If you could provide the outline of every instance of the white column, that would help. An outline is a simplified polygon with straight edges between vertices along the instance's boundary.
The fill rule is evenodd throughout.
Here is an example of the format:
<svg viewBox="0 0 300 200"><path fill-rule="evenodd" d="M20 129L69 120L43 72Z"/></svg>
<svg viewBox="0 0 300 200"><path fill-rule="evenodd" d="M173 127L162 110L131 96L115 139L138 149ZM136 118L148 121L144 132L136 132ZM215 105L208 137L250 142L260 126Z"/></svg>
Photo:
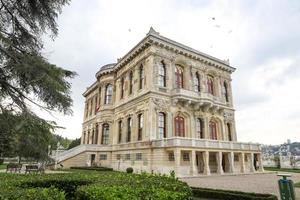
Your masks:
<svg viewBox="0 0 300 200"><path fill-rule="evenodd" d="M175 165L175 171L177 178L180 174L180 166L181 156L181 152L179 148L176 148L174 151Z"/></svg>
<svg viewBox="0 0 300 200"><path fill-rule="evenodd" d="M255 172L254 161L254 153L250 153L250 162L249 160L250 164L250 172Z"/></svg>
<svg viewBox="0 0 300 200"><path fill-rule="evenodd" d="M196 163L195 159L196 161L196 154L195 150L192 150L190 153L191 156L189 157L191 157L190 162L190 174L193 175L197 175L197 170Z"/></svg>
<svg viewBox="0 0 300 200"><path fill-rule="evenodd" d="M219 174L223 174L224 173L222 165L222 155L223 157L222 152L217 152L216 155L217 160L216 158L217 162L217 173Z"/></svg>
<svg viewBox="0 0 300 200"><path fill-rule="evenodd" d="M234 168L234 152L230 152L229 155L229 166L230 164L229 169L230 173L234 173L235 169Z"/></svg>
<svg viewBox="0 0 300 200"><path fill-rule="evenodd" d="M204 165L204 174L206 175L210 175L209 159L209 153L210 152L206 151L202 153L203 157Z"/></svg>
<svg viewBox="0 0 300 200"><path fill-rule="evenodd" d="M241 173L245 173L245 163L244 156L245 156L243 152L241 153L240 154L240 158L239 158L241 170Z"/></svg>
<svg viewBox="0 0 300 200"><path fill-rule="evenodd" d="M262 158L262 154L260 153L261 154L256 154L258 155L259 169L260 172L264 172L264 170Z"/></svg>

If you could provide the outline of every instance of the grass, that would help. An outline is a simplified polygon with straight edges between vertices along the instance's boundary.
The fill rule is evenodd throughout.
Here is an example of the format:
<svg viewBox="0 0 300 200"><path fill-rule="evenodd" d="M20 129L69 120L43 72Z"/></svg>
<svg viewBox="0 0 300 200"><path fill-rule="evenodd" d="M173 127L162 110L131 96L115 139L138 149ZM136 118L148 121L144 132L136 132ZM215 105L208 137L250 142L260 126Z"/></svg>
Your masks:
<svg viewBox="0 0 300 200"><path fill-rule="evenodd" d="M5 169L6 169L6 164L1 164L0 166L0 170Z"/></svg>
<svg viewBox="0 0 300 200"><path fill-rule="evenodd" d="M295 187L296 187L300 188L300 182L296 183L295 182Z"/></svg>
<svg viewBox="0 0 300 200"><path fill-rule="evenodd" d="M293 169L283 168L269 167L265 167L263 168L267 171L272 171L285 172L296 173L300 173L300 169Z"/></svg>

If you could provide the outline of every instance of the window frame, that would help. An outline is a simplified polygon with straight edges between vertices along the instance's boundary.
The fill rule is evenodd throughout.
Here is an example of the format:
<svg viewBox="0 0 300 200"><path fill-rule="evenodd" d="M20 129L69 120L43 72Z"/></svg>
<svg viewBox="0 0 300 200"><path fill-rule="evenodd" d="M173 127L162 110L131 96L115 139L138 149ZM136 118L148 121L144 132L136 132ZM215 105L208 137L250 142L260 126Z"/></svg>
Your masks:
<svg viewBox="0 0 300 200"><path fill-rule="evenodd" d="M200 76L198 72L196 72L195 75L194 79L195 77L194 82L194 91L197 92L201 92L201 87L200 83L201 85L200 80Z"/></svg>
<svg viewBox="0 0 300 200"><path fill-rule="evenodd" d="M211 120L209 123L209 129L210 139L213 140L218 140L218 133L217 126L217 122Z"/></svg>
<svg viewBox="0 0 300 200"><path fill-rule="evenodd" d="M127 122L127 135L126 142L130 142L131 140L131 135L132 129L131 131L132 127L132 118L130 117L128 117Z"/></svg>
<svg viewBox="0 0 300 200"><path fill-rule="evenodd" d="M102 126L102 133L101 144L104 145L108 145L109 143L109 132L110 128L108 123L104 123Z"/></svg>
<svg viewBox="0 0 300 200"><path fill-rule="evenodd" d="M133 92L133 73L134 72L130 71L129 76L129 94L130 96Z"/></svg>
<svg viewBox="0 0 300 200"><path fill-rule="evenodd" d="M166 138L166 114L163 112L159 112L158 115L158 129L159 139Z"/></svg>
<svg viewBox="0 0 300 200"><path fill-rule="evenodd" d="M175 136L178 137L185 137L185 121L184 117L180 116L176 116L174 119L175 129Z"/></svg>
<svg viewBox="0 0 300 200"><path fill-rule="evenodd" d="M111 85L110 83L106 85L105 94L105 102L106 106L108 104L112 104L113 89L112 83Z"/></svg>
<svg viewBox="0 0 300 200"><path fill-rule="evenodd" d="M158 85L161 87L166 87L166 67L163 61L162 60L159 64L158 71Z"/></svg>
<svg viewBox="0 0 300 200"><path fill-rule="evenodd" d="M122 120L119 120L118 123L118 143L120 144L122 141Z"/></svg>
<svg viewBox="0 0 300 200"><path fill-rule="evenodd" d="M197 138L200 139L204 139L204 126L203 119L201 118L197 118L196 121L196 128Z"/></svg>
<svg viewBox="0 0 300 200"><path fill-rule="evenodd" d="M137 140L140 141L142 140L143 131L144 123L144 118L143 113L139 113L141 114L138 114L138 136Z"/></svg>
<svg viewBox="0 0 300 200"><path fill-rule="evenodd" d="M139 88L140 90L144 88L144 81L145 77L144 70L144 66L141 64L139 68Z"/></svg>
<svg viewBox="0 0 300 200"><path fill-rule="evenodd" d="M175 84L177 89L183 89L184 87L184 76L183 78L184 71L183 67L179 65L176 65L175 68Z"/></svg>

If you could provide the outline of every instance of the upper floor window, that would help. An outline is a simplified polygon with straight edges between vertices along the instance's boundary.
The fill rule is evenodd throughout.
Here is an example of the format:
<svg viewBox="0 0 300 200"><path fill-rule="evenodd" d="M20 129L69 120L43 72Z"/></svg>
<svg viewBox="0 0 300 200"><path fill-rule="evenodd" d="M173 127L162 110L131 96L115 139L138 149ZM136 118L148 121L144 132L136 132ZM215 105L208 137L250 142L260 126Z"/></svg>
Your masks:
<svg viewBox="0 0 300 200"><path fill-rule="evenodd" d="M143 114L139 114L138 117L138 140L142 140L143 126Z"/></svg>
<svg viewBox="0 0 300 200"><path fill-rule="evenodd" d="M209 125L210 139L215 140L217 140L217 126L215 121L210 121Z"/></svg>
<svg viewBox="0 0 300 200"><path fill-rule="evenodd" d="M122 121L121 119L118 123L118 143L121 143L122 139Z"/></svg>
<svg viewBox="0 0 300 200"><path fill-rule="evenodd" d="M204 138L204 132L203 130L204 126L203 121L201 118L198 118L196 122L196 130L197 136L195 137L202 139Z"/></svg>
<svg viewBox="0 0 300 200"><path fill-rule="evenodd" d="M98 110L98 96L96 94L95 99L95 105L94 114L96 114Z"/></svg>
<svg viewBox="0 0 300 200"><path fill-rule="evenodd" d="M88 117L89 109L89 100L86 101L86 105L85 109L86 107L85 114L86 119Z"/></svg>
<svg viewBox="0 0 300 200"><path fill-rule="evenodd" d="M90 105L89 116L91 116L93 112L92 113L93 109L92 111L93 107L93 98L91 98L90 101Z"/></svg>
<svg viewBox="0 0 300 200"><path fill-rule="evenodd" d="M231 127L230 123L227 123L227 127L228 139L230 141L232 141L232 134Z"/></svg>
<svg viewBox="0 0 300 200"><path fill-rule="evenodd" d="M183 70L181 66L177 65L176 64L175 73L175 78L176 84L176 88L183 88Z"/></svg>
<svg viewBox="0 0 300 200"><path fill-rule="evenodd" d="M196 92L200 92L200 76L198 72L196 72L194 78L194 91Z"/></svg>
<svg viewBox="0 0 300 200"><path fill-rule="evenodd" d="M139 89L143 89L144 83L144 68L142 64L139 69Z"/></svg>
<svg viewBox="0 0 300 200"><path fill-rule="evenodd" d="M95 144L98 144L98 139L99 131L98 124L96 124L95 131Z"/></svg>
<svg viewBox="0 0 300 200"><path fill-rule="evenodd" d="M102 139L101 144L105 144L105 145L109 143L109 126L106 122L104 125L103 123L102 134Z"/></svg>
<svg viewBox="0 0 300 200"><path fill-rule="evenodd" d="M208 93L214 95L215 94L214 91L214 80L212 76L208 76L207 83Z"/></svg>
<svg viewBox="0 0 300 200"><path fill-rule="evenodd" d="M129 74L129 94L132 94L133 90L133 74L132 70Z"/></svg>
<svg viewBox="0 0 300 200"><path fill-rule="evenodd" d="M98 98L98 110L99 110L101 103L101 87L99 87Z"/></svg>
<svg viewBox="0 0 300 200"><path fill-rule="evenodd" d="M95 144L95 140L94 142L95 138L94 128L92 131L92 135L91 140L92 138L91 143L91 144Z"/></svg>
<svg viewBox="0 0 300 200"><path fill-rule="evenodd" d="M159 63L158 72L159 77L158 78L158 82L159 86L164 87L166 87L166 68L164 63L163 61Z"/></svg>
<svg viewBox="0 0 300 200"><path fill-rule="evenodd" d="M165 138L166 138L166 117L165 113L161 112L159 112L158 115L158 139Z"/></svg>
<svg viewBox="0 0 300 200"><path fill-rule="evenodd" d="M105 104L111 104L112 102L113 87L112 84L108 84L106 87L105 96Z"/></svg>
<svg viewBox="0 0 300 200"><path fill-rule="evenodd" d="M128 143L129 142L131 141L131 135L132 123L132 119L130 116L127 120L127 138L126 138Z"/></svg>
<svg viewBox="0 0 300 200"><path fill-rule="evenodd" d="M228 90L228 86L226 82L225 81L223 85L224 89L224 94L226 102L229 102Z"/></svg>
<svg viewBox="0 0 300 200"><path fill-rule="evenodd" d="M120 98L122 99L124 96L124 79L122 76L121 80L121 84L120 93Z"/></svg>
<svg viewBox="0 0 300 200"><path fill-rule="evenodd" d="M185 137L185 133L184 122L184 118L180 116L176 116L178 117L175 117L175 136L184 137Z"/></svg>

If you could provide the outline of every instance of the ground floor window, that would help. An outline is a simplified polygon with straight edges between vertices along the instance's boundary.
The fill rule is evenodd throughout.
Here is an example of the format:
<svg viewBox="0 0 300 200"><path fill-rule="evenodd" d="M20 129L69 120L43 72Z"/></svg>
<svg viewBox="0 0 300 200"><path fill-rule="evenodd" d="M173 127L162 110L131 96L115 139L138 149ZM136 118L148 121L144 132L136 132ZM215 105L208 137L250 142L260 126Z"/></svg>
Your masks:
<svg viewBox="0 0 300 200"><path fill-rule="evenodd" d="M136 153L136 160L142 160L142 153Z"/></svg>
<svg viewBox="0 0 300 200"><path fill-rule="evenodd" d="M130 160L130 154L125 154L125 160Z"/></svg>
<svg viewBox="0 0 300 200"><path fill-rule="evenodd" d="M168 155L169 161L174 161L175 159L173 151L172 153L171 151Z"/></svg>
<svg viewBox="0 0 300 200"><path fill-rule="evenodd" d="M107 154L100 154L100 160L107 160Z"/></svg>
<svg viewBox="0 0 300 200"><path fill-rule="evenodd" d="M187 152L185 152L181 155L183 155L183 161L189 161L190 160L189 157L189 153Z"/></svg>

